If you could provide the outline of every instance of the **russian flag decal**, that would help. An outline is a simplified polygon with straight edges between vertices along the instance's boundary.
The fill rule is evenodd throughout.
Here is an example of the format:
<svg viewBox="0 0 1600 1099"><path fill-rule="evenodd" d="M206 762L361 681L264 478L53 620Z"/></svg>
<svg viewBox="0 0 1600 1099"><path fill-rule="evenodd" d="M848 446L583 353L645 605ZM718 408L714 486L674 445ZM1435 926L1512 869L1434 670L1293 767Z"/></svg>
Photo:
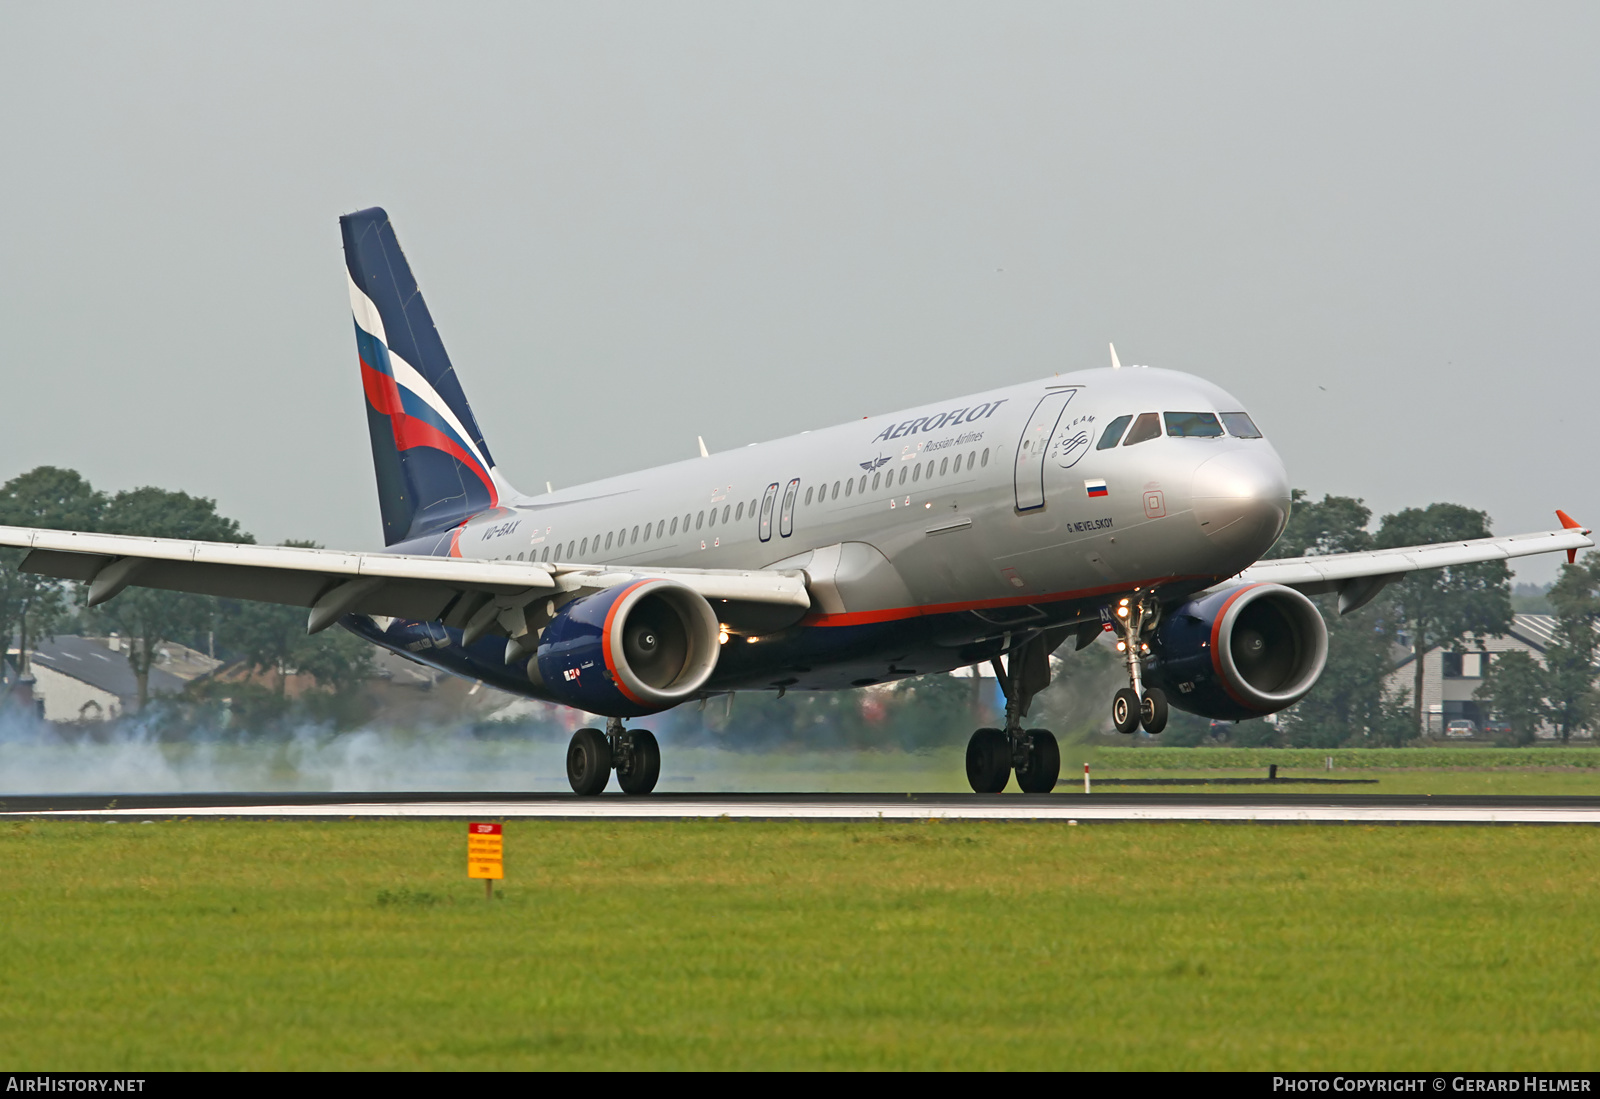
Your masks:
<svg viewBox="0 0 1600 1099"><path fill-rule="evenodd" d="M1108 491L1107 482L1101 478L1097 480L1087 480L1084 482L1087 495L1090 497L1104 497L1108 496Z"/></svg>

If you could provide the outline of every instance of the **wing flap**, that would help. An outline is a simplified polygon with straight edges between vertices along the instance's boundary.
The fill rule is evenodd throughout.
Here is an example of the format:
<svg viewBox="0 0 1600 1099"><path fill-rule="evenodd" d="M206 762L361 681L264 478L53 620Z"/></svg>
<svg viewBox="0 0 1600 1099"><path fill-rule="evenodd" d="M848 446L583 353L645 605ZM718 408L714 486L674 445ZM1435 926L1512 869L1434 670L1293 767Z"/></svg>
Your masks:
<svg viewBox="0 0 1600 1099"><path fill-rule="evenodd" d="M491 599L508 606L523 603L544 593L598 590L649 576L680 581L709 600L784 606L802 611L811 605L803 571L661 569L423 557L148 538L0 526L0 545L30 549L21 567L27 572L91 584L107 567L132 558L142 562L126 582L139 586L310 608L351 580L382 580L350 603L348 610L372 615L424 620L442 618L458 626Z"/></svg>

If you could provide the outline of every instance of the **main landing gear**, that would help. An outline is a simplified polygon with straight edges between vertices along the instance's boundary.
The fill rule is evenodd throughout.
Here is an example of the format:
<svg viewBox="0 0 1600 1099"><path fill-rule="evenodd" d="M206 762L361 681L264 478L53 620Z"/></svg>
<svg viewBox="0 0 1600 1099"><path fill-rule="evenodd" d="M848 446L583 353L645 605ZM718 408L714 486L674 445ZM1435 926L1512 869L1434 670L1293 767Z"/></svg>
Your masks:
<svg viewBox="0 0 1600 1099"><path fill-rule="evenodd" d="M653 790L659 778L661 760L659 746L652 733L641 729L628 730L621 719L609 718L605 732L592 728L579 729L572 737L567 756L568 778L574 792L583 796L597 796L606 788L614 768L622 791L630 795L645 795Z"/></svg>
<svg viewBox="0 0 1600 1099"><path fill-rule="evenodd" d="M1144 633L1155 627L1160 615L1160 605L1153 597L1141 596L1136 604L1125 598L1120 601L1113 616L1113 625L1119 636L1117 647L1126 662L1131 687L1118 690L1113 698L1112 713L1114 725L1118 733L1131 734L1141 726L1151 735L1160 733L1167 723L1169 710L1165 693L1159 688L1145 688L1142 679L1142 658L1149 651L1142 639Z"/></svg>
<svg viewBox="0 0 1600 1099"><path fill-rule="evenodd" d="M1013 652L1003 667L998 657L991 660L1006 699L1005 729L984 728L974 732L966 752L966 772L973 790L978 793L998 793L1005 789L1013 772L1023 793L1048 793L1054 788L1060 773L1060 752L1055 736L1046 729L1022 729L1022 719L1026 716L1033 697L1050 682L1049 645L1045 636L1039 636Z"/></svg>

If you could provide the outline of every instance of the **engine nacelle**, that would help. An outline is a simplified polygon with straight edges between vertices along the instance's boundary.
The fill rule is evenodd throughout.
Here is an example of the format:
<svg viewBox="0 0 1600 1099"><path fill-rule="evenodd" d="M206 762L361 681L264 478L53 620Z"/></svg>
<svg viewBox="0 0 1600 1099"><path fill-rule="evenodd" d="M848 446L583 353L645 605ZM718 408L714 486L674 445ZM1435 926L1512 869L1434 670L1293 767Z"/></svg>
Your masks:
<svg viewBox="0 0 1600 1099"><path fill-rule="evenodd" d="M713 673L720 651L720 625L708 602L694 590L672 580L649 578L607 589L564 604L543 632L529 671L536 671L545 688L564 703L591 713L631 718L667 709L693 696Z"/></svg>
<svg viewBox="0 0 1600 1099"><path fill-rule="evenodd" d="M1311 690L1326 664L1328 646L1326 625L1312 600L1279 584L1248 584L1204 595L1168 613L1155 631L1151 643L1152 655L1146 662L1146 682L1164 689L1171 706L1212 719L1239 720L1263 716L1293 705Z"/></svg>

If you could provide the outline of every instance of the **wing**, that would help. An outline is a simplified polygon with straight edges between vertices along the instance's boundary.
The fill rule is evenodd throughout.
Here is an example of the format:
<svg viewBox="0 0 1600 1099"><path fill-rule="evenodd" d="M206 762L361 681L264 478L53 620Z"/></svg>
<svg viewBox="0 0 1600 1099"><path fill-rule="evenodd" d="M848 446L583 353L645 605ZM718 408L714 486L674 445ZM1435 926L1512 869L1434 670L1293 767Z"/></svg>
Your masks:
<svg viewBox="0 0 1600 1099"><path fill-rule="evenodd" d="M1565 526L1559 530L1363 552L1260 561L1240 574L1240 581L1278 583L1311 595L1338 591L1340 614L1350 613L1374 598L1387 584L1413 571L1512 558L1566 549L1572 561L1578 549L1593 547L1590 531L1558 512Z"/></svg>
<svg viewBox="0 0 1600 1099"><path fill-rule="evenodd" d="M21 571L89 583L89 605L101 604L131 585L310 608L308 631L317 633L348 613L444 622L467 632L469 641L489 632L518 632L529 605L540 599L605 588L647 576L672 579L698 592L729 618L797 619L811 606L804 573L797 570L713 570L474 560L149 538L0 526L0 545L29 549Z"/></svg>

